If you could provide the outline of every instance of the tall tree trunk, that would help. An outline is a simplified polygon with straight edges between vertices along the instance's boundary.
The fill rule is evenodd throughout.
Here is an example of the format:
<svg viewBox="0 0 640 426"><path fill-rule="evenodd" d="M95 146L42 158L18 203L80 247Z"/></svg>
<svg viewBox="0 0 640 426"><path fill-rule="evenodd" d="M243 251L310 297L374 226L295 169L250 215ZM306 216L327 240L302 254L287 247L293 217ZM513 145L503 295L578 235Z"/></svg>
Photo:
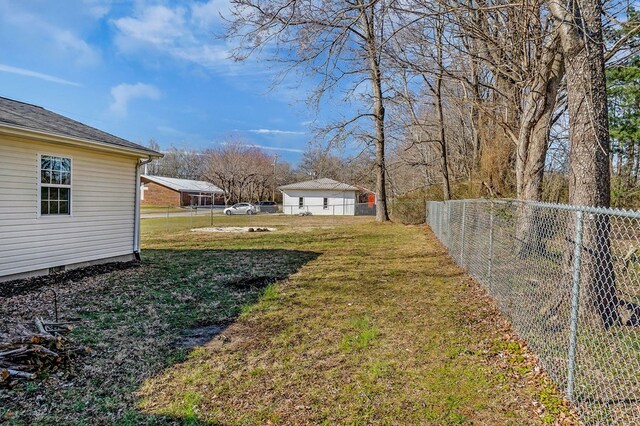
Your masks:
<svg viewBox="0 0 640 426"><path fill-rule="evenodd" d="M551 39L543 47L544 51L530 86L523 99L523 111L520 117L521 122L516 153L516 179L517 195L518 199L538 201L542 200L544 169L551 125L556 104L556 99L564 71L562 51L558 36L553 34ZM519 256L526 257L533 253L544 255L547 252L542 220L536 213L537 209L531 209L526 205L522 204L519 211L516 232L516 238L520 243Z"/></svg>
<svg viewBox="0 0 640 426"><path fill-rule="evenodd" d="M615 144L612 148L614 153L611 157L617 157L616 170L615 174L618 178L622 176L623 164L624 157L623 154L623 147L619 144L618 143L616 147Z"/></svg>
<svg viewBox="0 0 640 426"><path fill-rule="evenodd" d="M480 117L478 105L481 101L480 96L479 81L476 61L472 61L472 87L471 87L473 98L470 114L471 116L471 136L473 151L473 169L475 173L478 170L481 153L481 143L479 133L480 121Z"/></svg>
<svg viewBox="0 0 640 426"><path fill-rule="evenodd" d="M481 151L481 173L488 186L497 194L510 194L515 191L514 178L512 174L515 169L516 145L518 141L518 132L520 121L519 97L520 91L515 82L500 75L496 75L494 84L496 89L493 93L490 103L493 109L492 114L482 115L482 140L486 144Z"/></svg>
<svg viewBox="0 0 640 426"><path fill-rule="evenodd" d="M555 37L544 47L545 51L542 56L539 67L527 94L524 98L520 130L518 136L516 167L517 195L519 199L540 201L542 197L542 185L551 124L556 104L556 99L561 81L564 74L564 66L562 52L558 37Z"/></svg>
<svg viewBox="0 0 640 426"><path fill-rule="evenodd" d="M382 83L382 78L378 55L378 49L376 45L376 35L374 34L373 17L367 13L371 5L361 13L361 18L367 40L367 51L372 88L373 102L373 112L375 127L376 167L376 220L379 222L389 221L386 196L386 184L385 180L386 176L385 155L385 110L383 102Z"/></svg>
<svg viewBox="0 0 640 426"><path fill-rule="evenodd" d="M438 19L436 30L437 34L437 60L438 72L436 76L435 87L436 111L438 122L438 136L440 148L440 161L442 178L443 198L446 202L451 199L450 183L449 176L448 161L447 144L445 132L445 127L442 103L442 81L444 72L442 39L443 33L443 23L441 19Z"/></svg>
<svg viewBox="0 0 640 426"><path fill-rule="evenodd" d="M472 101L470 109L471 127L471 139L473 152L472 165L473 173L477 173L480 167L481 145L479 130L480 122L479 105L481 101L480 91L479 60L471 55L470 60L470 67L471 75L470 77ZM472 11L472 20L475 27L479 28L482 26L478 11L473 8L473 2L468 0L467 4ZM469 43L472 52L478 52L478 44L475 37L470 37Z"/></svg>
<svg viewBox="0 0 640 426"><path fill-rule="evenodd" d="M448 167L448 162L447 143L445 133L444 117L442 107L442 96L441 91L442 77L440 73L436 79L435 87L436 107L436 111L438 119L438 128L440 152L440 165L442 178L443 198L446 201L451 199L450 183Z"/></svg>
<svg viewBox="0 0 640 426"><path fill-rule="evenodd" d="M627 188L631 187L632 183L632 179L631 179L633 167L633 160L635 153L635 144L628 142L626 151L627 151L626 155L625 168L624 167L625 173L625 187Z"/></svg>
<svg viewBox="0 0 640 426"><path fill-rule="evenodd" d="M634 154L635 152L633 163L632 184L635 188L638 182L638 175L640 172L640 151L636 145L635 141L634 144Z"/></svg>
<svg viewBox="0 0 640 426"><path fill-rule="evenodd" d="M608 117L602 27L601 21L602 7L599 0L572 0L567 4L557 0L548 0L549 8L556 19L561 23L559 28L567 73L567 101L569 117L569 199L573 205L610 207L610 185ZM582 283L591 304L604 326L608 327L619 322L619 317L616 309L618 304L609 235L611 231L609 217L605 215L585 215L584 223Z"/></svg>

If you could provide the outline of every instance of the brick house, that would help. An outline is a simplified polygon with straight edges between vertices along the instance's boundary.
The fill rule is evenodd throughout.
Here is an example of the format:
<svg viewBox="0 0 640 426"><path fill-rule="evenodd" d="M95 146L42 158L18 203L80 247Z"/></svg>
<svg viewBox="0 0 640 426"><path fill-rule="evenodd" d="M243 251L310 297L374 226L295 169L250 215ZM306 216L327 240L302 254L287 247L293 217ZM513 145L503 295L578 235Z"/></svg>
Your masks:
<svg viewBox="0 0 640 426"><path fill-rule="evenodd" d="M196 206L204 206L219 205L224 205L224 192L216 186L208 182L202 181L183 179L146 175L141 175L141 206L173 206L177 207Z"/></svg>

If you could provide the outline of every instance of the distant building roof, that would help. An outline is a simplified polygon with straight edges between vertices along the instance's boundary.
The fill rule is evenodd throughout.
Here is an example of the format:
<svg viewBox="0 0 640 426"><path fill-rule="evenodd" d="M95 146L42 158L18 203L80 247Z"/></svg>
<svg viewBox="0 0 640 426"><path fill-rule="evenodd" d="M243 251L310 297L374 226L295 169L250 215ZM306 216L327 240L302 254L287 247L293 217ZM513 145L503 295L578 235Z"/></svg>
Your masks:
<svg viewBox="0 0 640 426"><path fill-rule="evenodd" d="M294 189L305 190L327 190L350 191L356 191L359 189L354 186L327 178L318 179L289 184L279 187L280 190L290 190Z"/></svg>
<svg viewBox="0 0 640 426"><path fill-rule="evenodd" d="M50 111L38 106L6 98L0 96L0 127L25 129L55 136L59 136L76 139L87 142L96 142L127 150L143 152L148 155L161 157L162 154L140 145L136 144Z"/></svg>
<svg viewBox="0 0 640 426"><path fill-rule="evenodd" d="M224 191L218 187L206 181L202 181L183 179L166 177L147 175L142 175L141 177L179 192L217 192L222 193Z"/></svg>

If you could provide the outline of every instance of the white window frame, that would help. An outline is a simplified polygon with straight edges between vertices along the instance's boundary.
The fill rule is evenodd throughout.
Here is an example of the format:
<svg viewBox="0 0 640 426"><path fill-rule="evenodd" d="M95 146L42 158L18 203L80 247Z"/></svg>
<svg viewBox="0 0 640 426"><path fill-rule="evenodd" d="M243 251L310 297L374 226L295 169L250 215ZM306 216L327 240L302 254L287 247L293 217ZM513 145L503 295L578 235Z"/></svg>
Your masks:
<svg viewBox="0 0 640 426"><path fill-rule="evenodd" d="M73 176L74 172L73 157L67 154L42 153L38 153L37 164L37 217L45 219L58 219L69 218L73 216L73 190L74 178ZM42 157L44 156L57 157L69 159L70 161L70 179L71 183L70 185L50 184L45 184L46 187L61 188L67 188L70 190L69 197L69 214L42 214L41 209L41 194L42 184L41 180L42 164Z"/></svg>
<svg viewBox="0 0 640 426"><path fill-rule="evenodd" d="M324 210L328 210L329 208L329 204L328 202L329 198L327 197L323 197L323 208Z"/></svg>
<svg viewBox="0 0 640 426"><path fill-rule="evenodd" d="M304 208L304 197L298 197L298 208L300 209Z"/></svg>

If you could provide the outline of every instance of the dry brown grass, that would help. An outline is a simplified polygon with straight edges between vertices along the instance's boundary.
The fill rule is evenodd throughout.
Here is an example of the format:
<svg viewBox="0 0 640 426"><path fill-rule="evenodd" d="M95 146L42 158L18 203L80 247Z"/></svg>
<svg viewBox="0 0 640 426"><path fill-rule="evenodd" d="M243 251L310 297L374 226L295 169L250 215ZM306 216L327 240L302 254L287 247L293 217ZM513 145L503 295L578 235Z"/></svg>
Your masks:
<svg viewBox="0 0 640 426"><path fill-rule="evenodd" d="M562 422L566 415L563 401L513 336L492 305L476 285L453 264L434 237L425 228L365 223L313 229L313 233L269 235L271 247L295 242L322 256L304 266L300 272L277 285L222 335L192 353L188 360L146 381L139 391L142 411L198 422L229 424L515 424Z"/></svg>

